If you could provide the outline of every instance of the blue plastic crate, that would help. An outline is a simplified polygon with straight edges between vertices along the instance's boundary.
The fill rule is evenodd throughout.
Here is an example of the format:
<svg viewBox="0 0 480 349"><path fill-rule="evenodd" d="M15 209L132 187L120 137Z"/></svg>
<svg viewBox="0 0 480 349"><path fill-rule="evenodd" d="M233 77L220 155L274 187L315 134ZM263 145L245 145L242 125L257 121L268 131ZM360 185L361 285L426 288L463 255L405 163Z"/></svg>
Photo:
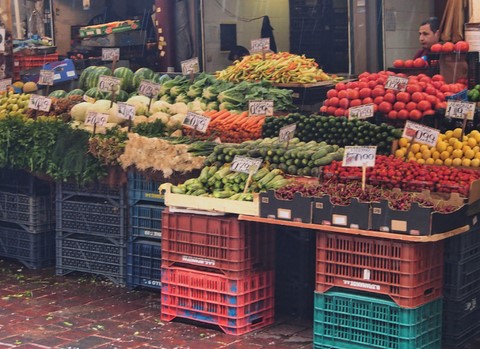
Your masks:
<svg viewBox="0 0 480 349"><path fill-rule="evenodd" d="M150 238L160 240L162 236L162 213L166 207L160 203L156 204L144 204L138 203L130 207L130 229L131 237L137 237Z"/></svg>
<svg viewBox="0 0 480 349"><path fill-rule="evenodd" d="M134 205L140 201L163 203L165 198L160 194L159 190L159 186L164 182L158 179L148 178L144 175L136 171L128 171L128 192L129 204Z"/></svg>
<svg viewBox="0 0 480 349"><path fill-rule="evenodd" d="M127 267L127 287L132 289L136 287L142 287L154 289L156 290L161 289L161 244L159 241L155 241L143 239L136 239L128 242Z"/></svg>
<svg viewBox="0 0 480 349"><path fill-rule="evenodd" d="M314 348L371 349L377 348L382 349L441 349L442 310L442 298L438 299L417 308L401 308L391 300L368 296L364 293L344 292L337 292L320 293L315 292L314 321Z"/></svg>
<svg viewBox="0 0 480 349"><path fill-rule="evenodd" d="M55 263L55 230L33 233L27 231L18 225L6 223L1 223L0 228L0 256L17 260L30 269L36 269L53 266Z"/></svg>

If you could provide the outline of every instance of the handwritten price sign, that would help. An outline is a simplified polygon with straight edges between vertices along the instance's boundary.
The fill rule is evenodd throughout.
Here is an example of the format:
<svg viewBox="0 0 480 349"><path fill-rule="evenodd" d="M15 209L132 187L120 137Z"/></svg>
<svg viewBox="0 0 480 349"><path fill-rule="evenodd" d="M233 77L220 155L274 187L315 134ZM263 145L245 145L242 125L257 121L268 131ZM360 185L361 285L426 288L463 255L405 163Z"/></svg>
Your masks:
<svg viewBox="0 0 480 349"><path fill-rule="evenodd" d="M45 70L41 69L40 72L39 76L38 85L45 85L52 86L54 82L54 71L50 70Z"/></svg>
<svg viewBox="0 0 480 349"><path fill-rule="evenodd" d="M96 126L103 126L107 123L109 115L109 114L94 112L88 112L87 116L85 120L85 125Z"/></svg>
<svg viewBox="0 0 480 349"><path fill-rule="evenodd" d="M121 80L122 79L103 75L99 77L99 80L98 87L101 92L107 92L118 91L120 87L121 81Z"/></svg>
<svg viewBox="0 0 480 349"><path fill-rule="evenodd" d="M199 62L198 57L197 57L187 60L181 62L182 74L185 75L194 74L199 72Z"/></svg>
<svg viewBox="0 0 480 349"><path fill-rule="evenodd" d="M0 91L6 91L9 85L10 86L12 83L12 79L4 79L0 80Z"/></svg>
<svg viewBox="0 0 480 349"><path fill-rule="evenodd" d="M123 102L119 102L117 103L119 110L118 115L123 118L125 119L132 120L135 118L136 109L135 106Z"/></svg>
<svg viewBox="0 0 480 349"><path fill-rule="evenodd" d="M196 113L190 112L188 112L183 123L183 125L194 129L200 132L205 133L207 129L210 122L210 118Z"/></svg>
<svg viewBox="0 0 480 349"><path fill-rule="evenodd" d="M274 105L274 104L273 100L261 100L257 101L249 101L248 104L249 115L254 115L271 116L273 115Z"/></svg>
<svg viewBox="0 0 480 349"><path fill-rule="evenodd" d="M159 84L144 80L140 83L138 90L138 93L147 97L152 98L158 94L160 90L161 85Z"/></svg>
<svg viewBox="0 0 480 349"><path fill-rule="evenodd" d="M385 89L391 89L399 91L405 91L408 83L408 78L404 78L395 76L389 76L385 84Z"/></svg>
<svg viewBox="0 0 480 349"><path fill-rule="evenodd" d="M296 130L297 125L295 124L291 124L281 128L279 132L279 141L282 142L287 142L293 138Z"/></svg>
<svg viewBox="0 0 480 349"><path fill-rule="evenodd" d="M259 38L261 39L257 39L251 40L251 47L250 52L254 53L259 52L266 51L270 50L270 38Z"/></svg>
<svg viewBox="0 0 480 349"><path fill-rule="evenodd" d="M475 102L455 101L447 101L446 117L465 119L465 116L469 120L473 120L475 111Z"/></svg>
<svg viewBox="0 0 480 349"><path fill-rule="evenodd" d="M50 109L52 101L51 99L43 96L32 94L29 101L28 108L41 111L48 112Z"/></svg>
<svg viewBox="0 0 480 349"><path fill-rule="evenodd" d="M348 118L351 119L357 118L358 119L365 119L373 117L374 113L374 105L372 104L367 104L361 106L349 108Z"/></svg>
<svg viewBox="0 0 480 349"><path fill-rule="evenodd" d="M403 137L411 140L415 136L415 142L422 144L425 144L431 147L436 145L439 135L440 131L436 129L432 128L410 121L406 121L402 136Z"/></svg>
<svg viewBox="0 0 480 349"><path fill-rule="evenodd" d="M377 146L346 146L345 149L342 166L347 167L373 167L375 164L375 159L377 150Z"/></svg>
<svg viewBox="0 0 480 349"><path fill-rule="evenodd" d="M118 61L120 58L120 49L118 48L102 48L102 60L105 61L114 61L114 60Z"/></svg>
<svg viewBox="0 0 480 349"><path fill-rule="evenodd" d="M248 174L252 173L253 175L257 172L261 165L263 161L262 159L246 157L244 156L240 156L236 155L234 158L230 168L232 170L230 171L240 172Z"/></svg>

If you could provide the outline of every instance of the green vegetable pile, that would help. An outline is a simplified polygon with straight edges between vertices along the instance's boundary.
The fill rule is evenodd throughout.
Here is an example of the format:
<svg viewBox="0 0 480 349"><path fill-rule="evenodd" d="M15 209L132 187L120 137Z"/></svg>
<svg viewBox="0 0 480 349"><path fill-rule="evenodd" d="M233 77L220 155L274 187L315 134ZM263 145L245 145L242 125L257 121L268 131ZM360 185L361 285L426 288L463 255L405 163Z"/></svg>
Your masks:
<svg viewBox="0 0 480 349"><path fill-rule="evenodd" d="M468 100L474 102L480 102L480 84L477 84L476 86L467 92Z"/></svg>

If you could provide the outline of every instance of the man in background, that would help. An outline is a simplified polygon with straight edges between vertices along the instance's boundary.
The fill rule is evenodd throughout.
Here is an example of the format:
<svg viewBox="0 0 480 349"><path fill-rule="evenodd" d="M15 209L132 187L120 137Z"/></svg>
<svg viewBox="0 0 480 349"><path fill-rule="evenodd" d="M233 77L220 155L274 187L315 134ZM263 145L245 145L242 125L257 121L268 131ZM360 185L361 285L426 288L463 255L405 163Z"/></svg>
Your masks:
<svg viewBox="0 0 480 349"><path fill-rule="evenodd" d="M421 23L419 29L419 42L422 47L415 55L414 59L424 57L426 57L429 52L432 45L439 42L440 37L440 33L439 29L440 23L436 17L432 17L427 20Z"/></svg>

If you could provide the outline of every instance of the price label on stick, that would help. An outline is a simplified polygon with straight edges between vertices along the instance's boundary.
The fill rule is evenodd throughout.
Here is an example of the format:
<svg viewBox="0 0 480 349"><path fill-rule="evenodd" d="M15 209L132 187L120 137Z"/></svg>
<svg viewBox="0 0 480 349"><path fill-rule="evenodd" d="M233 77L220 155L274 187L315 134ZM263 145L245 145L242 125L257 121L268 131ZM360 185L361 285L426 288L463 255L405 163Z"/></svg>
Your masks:
<svg viewBox="0 0 480 349"><path fill-rule="evenodd" d="M415 138L414 142L425 144L431 147L436 145L440 132L438 129L431 128L411 121L406 121L402 136L403 137L411 140L414 136Z"/></svg>
<svg viewBox="0 0 480 349"><path fill-rule="evenodd" d="M87 116L85 120L85 125L96 126L103 126L107 123L109 115L109 114L94 112L88 112Z"/></svg>
<svg viewBox="0 0 480 349"><path fill-rule="evenodd" d="M44 69L40 70L39 76L38 85L43 85L52 86L54 82L54 71L52 70L42 70Z"/></svg>
<svg viewBox="0 0 480 349"><path fill-rule="evenodd" d="M136 110L135 106L123 102L119 102L117 103L119 110L118 115L123 118L126 119L133 120L135 117Z"/></svg>
<svg viewBox="0 0 480 349"><path fill-rule="evenodd" d="M183 123L183 125L194 129L200 132L205 133L207 129L210 122L210 118L197 113L189 112L188 112Z"/></svg>
<svg viewBox="0 0 480 349"><path fill-rule="evenodd" d="M274 103L273 100L260 100L256 101L249 101L248 104L249 115L257 115L268 116L272 116L273 114Z"/></svg>
<svg viewBox="0 0 480 349"><path fill-rule="evenodd" d="M258 158L253 158L242 156L236 155L234 158L230 168L232 171L245 173L247 174L251 174L249 173L255 174L258 170L262 164L263 160Z"/></svg>
<svg viewBox="0 0 480 349"><path fill-rule="evenodd" d="M251 45L250 52L253 53L265 51L269 51L270 49L270 38L262 38L258 39L255 39L251 40Z"/></svg>
<svg viewBox="0 0 480 349"><path fill-rule="evenodd" d="M345 148L342 166L347 167L373 167L375 164L375 159L377 150L377 146L346 146Z"/></svg>
<svg viewBox="0 0 480 349"><path fill-rule="evenodd" d="M0 92L5 91L7 90L8 86L10 86L12 83L12 79L10 78L8 79L4 79L0 80Z"/></svg>
<svg viewBox="0 0 480 349"><path fill-rule="evenodd" d="M120 49L118 48L102 48L102 61L118 61L120 58Z"/></svg>
<svg viewBox="0 0 480 349"><path fill-rule="evenodd" d="M391 89L399 91L405 91L408 83L408 78L406 78L395 76L390 75L387 79L385 85L385 89Z"/></svg>
<svg viewBox="0 0 480 349"><path fill-rule="evenodd" d="M146 80L142 80L140 84L138 89L138 93L147 97L152 98L158 95L161 85L156 83L151 82Z"/></svg>
<svg viewBox="0 0 480 349"><path fill-rule="evenodd" d="M199 72L199 62L198 57L194 57L196 58L189 59L181 62L181 64L182 74L185 75L194 74Z"/></svg>
<svg viewBox="0 0 480 349"><path fill-rule="evenodd" d="M473 120L475 111L475 102L455 101L447 101L447 107L445 117L464 119L466 116L467 120Z"/></svg>
<svg viewBox="0 0 480 349"><path fill-rule="evenodd" d="M121 82L121 78L115 78L115 77L103 75L99 77L99 80L98 87L101 92L112 92L112 90L117 91L119 90Z"/></svg>
<svg viewBox="0 0 480 349"><path fill-rule="evenodd" d="M293 138L296 130L297 125L295 124L291 124L281 128L279 132L279 141L282 142L287 142Z"/></svg>
<svg viewBox="0 0 480 349"><path fill-rule="evenodd" d="M41 111L48 112L50 109L52 101L51 99L40 95L32 94L30 97L29 101L28 108Z"/></svg>
<svg viewBox="0 0 480 349"><path fill-rule="evenodd" d="M372 104L365 104L367 105L362 105L357 107L353 107L349 108L348 114L348 118L351 119L357 118L358 119L365 119L370 118L374 116L374 105Z"/></svg>

